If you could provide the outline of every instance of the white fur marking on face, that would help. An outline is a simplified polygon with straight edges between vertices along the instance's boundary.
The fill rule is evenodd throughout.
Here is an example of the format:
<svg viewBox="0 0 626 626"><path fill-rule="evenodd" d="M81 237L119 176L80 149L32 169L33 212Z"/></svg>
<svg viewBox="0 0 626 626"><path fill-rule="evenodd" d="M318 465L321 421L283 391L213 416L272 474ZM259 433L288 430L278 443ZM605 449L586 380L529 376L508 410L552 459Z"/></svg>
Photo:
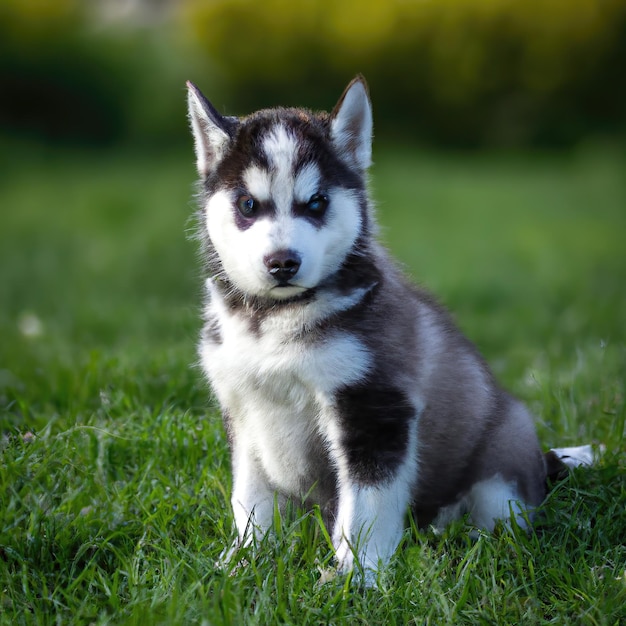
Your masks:
<svg viewBox="0 0 626 626"><path fill-rule="evenodd" d="M215 243L217 251L221 258L221 247L229 248L231 244L231 236L229 232L230 228L233 224L232 210L232 201L231 194L225 190L221 190L214 194L207 203L205 210L205 221L207 230L211 239Z"/></svg>
<svg viewBox="0 0 626 626"><path fill-rule="evenodd" d="M257 166L252 166L243 173L243 179L246 190L251 196L257 200L262 202L270 200L272 196L272 192L271 177L267 171Z"/></svg>
<svg viewBox="0 0 626 626"><path fill-rule="evenodd" d="M266 220L259 221L255 228L251 228L244 232L239 229L234 221L233 196L229 191L220 190L209 199L205 211L206 227L212 242L226 274L242 290L247 293L259 293L265 286L264 280L266 275L266 270L263 264L263 252L266 247L263 230L269 228Z"/></svg>
<svg viewBox="0 0 626 626"><path fill-rule="evenodd" d="M320 186L321 174L318 166L314 163L308 163L298 171L295 182L294 189L294 198L296 202L305 203L309 201L314 194L321 191Z"/></svg>
<svg viewBox="0 0 626 626"><path fill-rule="evenodd" d="M322 229L326 242L324 257L320 262L324 265L323 274L328 275L337 270L355 243L361 231L361 215L356 194L350 190L337 187L330 195L330 201L326 227Z"/></svg>
<svg viewBox="0 0 626 626"><path fill-rule="evenodd" d="M272 171L272 197L279 215L290 215L294 184L293 174L298 146L296 138L288 132L284 126L278 125L266 136L263 142L263 149L270 163Z"/></svg>
<svg viewBox="0 0 626 626"><path fill-rule="evenodd" d="M263 141L263 150L273 166L278 168L281 163L293 163L297 148L297 140L283 125L279 124L272 129L266 136Z"/></svg>

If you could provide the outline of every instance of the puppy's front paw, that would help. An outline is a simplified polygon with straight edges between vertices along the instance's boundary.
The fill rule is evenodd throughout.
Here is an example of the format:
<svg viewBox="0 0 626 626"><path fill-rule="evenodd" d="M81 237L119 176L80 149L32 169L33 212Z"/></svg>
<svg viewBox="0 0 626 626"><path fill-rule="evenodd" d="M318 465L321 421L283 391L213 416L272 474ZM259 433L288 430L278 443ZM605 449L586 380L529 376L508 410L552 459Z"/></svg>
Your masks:
<svg viewBox="0 0 626 626"><path fill-rule="evenodd" d="M378 570L377 568L366 565L367 559L360 560L356 558L352 547L346 540L342 540L336 552L337 569L336 572L339 575L351 575L351 583L357 587L374 588L378 586ZM327 576L325 580L329 580L333 578Z"/></svg>
<svg viewBox="0 0 626 626"><path fill-rule="evenodd" d="M248 564L248 561L242 557L242 548L245 546L237 539L231 546L224 549L215 563L215 567L226 572L231 576L235 574L238 569Z"/></svg>
<svg viewBox="0 0 626 626"><path fill-rule="evenodd" d="M337 572L340 574L347 574L353 570L354 566L354 553L352 547L344 537L340 542L335 552L335 559L337 563Z"/></svg>

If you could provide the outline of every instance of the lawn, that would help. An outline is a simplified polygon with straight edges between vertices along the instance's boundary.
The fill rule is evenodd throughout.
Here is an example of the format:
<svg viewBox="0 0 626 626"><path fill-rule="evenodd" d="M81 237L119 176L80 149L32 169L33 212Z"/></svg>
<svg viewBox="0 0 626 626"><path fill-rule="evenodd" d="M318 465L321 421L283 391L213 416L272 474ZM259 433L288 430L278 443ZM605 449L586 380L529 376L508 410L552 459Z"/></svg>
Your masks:
<svg viewBox="0 0 626 626"><path fill-rule="evenodd" d="M315 514L299 511L276 523L276 530L232 577L214 564L233 534L228 500L230 485L227 445L218 414L194 360L202 279L193 238L191 186L194 176L191 153L70 153L13 145L0 156L0 624L603 624L615 626L626 622L626 474L624 381L626 369L626 156L609 146L591 144L566 154L427 153L400 147L378 147L371 181L382 226L381 235L414 278L435 291L486 356L501 381L533 409L543 446L603 443L608 450L596 468L576 471L550 493L536 534L497 531L470 541L461 522L440 535L409 529L394 562L377 589L360 590L341 577L320 585L320 570L330 566L330 549Z"/></svg>

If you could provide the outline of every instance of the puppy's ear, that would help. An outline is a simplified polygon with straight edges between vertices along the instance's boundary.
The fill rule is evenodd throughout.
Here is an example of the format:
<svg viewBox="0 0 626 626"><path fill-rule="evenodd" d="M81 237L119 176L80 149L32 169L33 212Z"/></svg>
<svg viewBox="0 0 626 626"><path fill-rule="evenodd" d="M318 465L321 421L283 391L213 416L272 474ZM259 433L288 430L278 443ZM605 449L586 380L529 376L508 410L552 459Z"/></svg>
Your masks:
<svg viewBox="0 0 626 626"><path fill-rule="evenodd" d="M188 113L195 145L197 169L201 177L206 177L216 166L223 156L225 151L232 139L238 122L236 118L222 116L217 111L194 84L189 81L187 83L188 95Z"/></svg>
<svg viewBox="0 0 626 626"><path fill-rule="evenodd" d="M363 76L357 76L347 87L331 114L331 137L334 145L344 160L361 171L367 169L371 163L371 150L373 127L371 104L369 98L367 85Z"/></svg>

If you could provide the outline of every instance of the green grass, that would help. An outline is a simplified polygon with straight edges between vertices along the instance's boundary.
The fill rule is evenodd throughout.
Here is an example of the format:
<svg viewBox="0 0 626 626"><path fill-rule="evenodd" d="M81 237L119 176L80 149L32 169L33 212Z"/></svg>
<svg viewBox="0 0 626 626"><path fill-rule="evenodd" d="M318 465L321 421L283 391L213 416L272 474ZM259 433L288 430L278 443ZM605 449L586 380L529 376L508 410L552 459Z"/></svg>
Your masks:
<svg viewBox="0 0 626 626"><path fill-rule="evenodd" d="M441 536L409 530L391 569L380 580L380 589L361 591L342 577L319 585L320 570L329 566L330 548L314 513L296 512L286 518L231 577L214 565L233 533L228 501L230 485L227 445L217 412L194 361L201 282L194 243L186 240L193 173L191 154L62 154L18 147L17 159L12 145L0 162L0 624L26 624L624 624L626 617L626 487L624 374L626 370L626 158L609 147L591 147L566 155L425 154L405 149L378 148L372 180L386 241L413 276L434 290L455 313L459 323L484 352L501 381L533 408L543 445L603 442L608 452L596 468L577 471L550 493L537 534L496 532L471 542L462 523L455 524Z"/></svg>

